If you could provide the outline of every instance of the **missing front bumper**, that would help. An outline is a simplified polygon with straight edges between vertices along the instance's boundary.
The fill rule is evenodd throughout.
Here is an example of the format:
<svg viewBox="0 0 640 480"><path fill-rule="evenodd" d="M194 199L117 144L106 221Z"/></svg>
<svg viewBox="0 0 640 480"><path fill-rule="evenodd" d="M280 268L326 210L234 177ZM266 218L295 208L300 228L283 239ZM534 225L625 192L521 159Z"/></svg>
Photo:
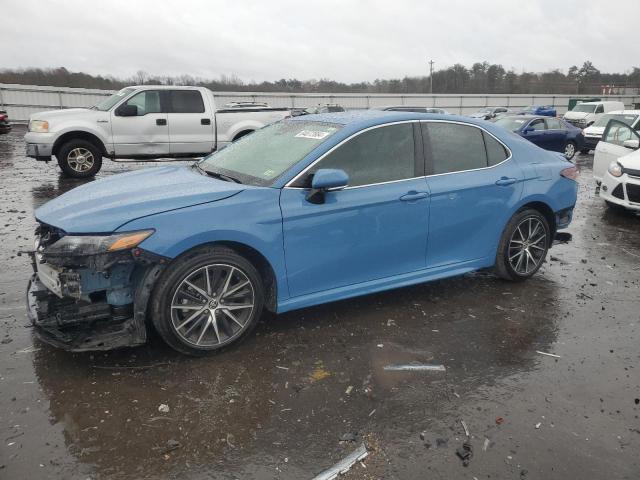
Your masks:
<svg viewBox="0 0 640 480"><path fill-rule="evenodd" d="M115 307L104 302L84 302L68 298L59 298L46 288L38 278L38 274L34 274L29 282L27 290L27 314L35 329L36 333L42 340L59 348L76 352L102 350L109 350L140 345L146 343L147 335L144 317L135 313L133 304Z"/></svg>

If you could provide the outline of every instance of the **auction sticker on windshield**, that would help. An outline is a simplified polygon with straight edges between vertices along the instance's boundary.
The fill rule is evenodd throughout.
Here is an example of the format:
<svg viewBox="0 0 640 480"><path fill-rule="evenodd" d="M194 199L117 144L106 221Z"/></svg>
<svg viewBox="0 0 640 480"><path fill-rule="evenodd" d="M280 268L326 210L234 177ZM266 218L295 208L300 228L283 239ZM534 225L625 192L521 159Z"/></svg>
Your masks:
<svg viewBox="0 0 640 480"><path fill-rule="evenodd" d="M306 138L316 140L320 140L330 135L333 132L323 131L302 130L302 131L295 135L295 137L300 138Z"/></svg>

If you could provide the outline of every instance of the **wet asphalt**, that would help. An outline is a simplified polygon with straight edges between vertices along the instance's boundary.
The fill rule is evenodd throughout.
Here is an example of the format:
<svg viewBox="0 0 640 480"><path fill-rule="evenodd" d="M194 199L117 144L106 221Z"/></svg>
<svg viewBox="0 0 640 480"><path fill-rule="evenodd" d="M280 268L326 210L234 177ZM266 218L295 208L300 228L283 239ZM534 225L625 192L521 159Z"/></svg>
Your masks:
<svg viewBox="0 0 640 480"><path fill-rule="evenodd" d="M636 479L640 477L640 298L640 216L610 212L596 195L591 174L592 155L576 157L581 172L579 198L568 244L554 246L539 274L523 284L506 283L485 272L264 318L252 336L234 349L199 360L177 355L156 338L144 347L97 354L68 354L36 340L24 314L25 287L31 272L28 257L18 252L32 248L33 211L41 204L85 182L63 179L55 162L46 164L24 157L23 127L16 126L10 135L0 135L0 479L174 478L195 479L309 479L351 452L364 440L370 455L352 468L345 478L426 479ZM446 372L385 372L384 365L414 361L445 365ZM153 168L159 163L106 163L98 178L132 169ZM465 440L462 419L469 430L473 455L467 468L455 454Z"/></svg>

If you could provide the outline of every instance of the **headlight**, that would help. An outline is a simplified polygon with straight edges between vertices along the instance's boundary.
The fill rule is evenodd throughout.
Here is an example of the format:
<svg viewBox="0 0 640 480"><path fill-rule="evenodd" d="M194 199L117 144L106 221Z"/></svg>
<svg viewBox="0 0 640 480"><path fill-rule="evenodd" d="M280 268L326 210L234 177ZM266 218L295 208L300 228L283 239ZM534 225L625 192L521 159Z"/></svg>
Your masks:
<svg viewBox="0 0 640 480"><path fill-rule="evenodd" d="M608 168L608 172L613 176L616 177L620 177L623 173L623 169L621 165L616 161L612 161L614 162L611 162Z"/></svg>
<svg viewBox="0 0 640 480"><path fill-rule="evenodd" d="M49 124L47 121L37 120L31 120L29 123L29 131L31 132L42 133L48 133L49 131Z"/></svg>
<svg viewBox="0 0 640 480"><path fill-rule="evenodd" d="M144 240L154 233L154 230L144 230L103 236L91 235L84 236L68 235L63 237L45 249L45 254L52 255L93 255L124 250L134 248Z"/></svg>

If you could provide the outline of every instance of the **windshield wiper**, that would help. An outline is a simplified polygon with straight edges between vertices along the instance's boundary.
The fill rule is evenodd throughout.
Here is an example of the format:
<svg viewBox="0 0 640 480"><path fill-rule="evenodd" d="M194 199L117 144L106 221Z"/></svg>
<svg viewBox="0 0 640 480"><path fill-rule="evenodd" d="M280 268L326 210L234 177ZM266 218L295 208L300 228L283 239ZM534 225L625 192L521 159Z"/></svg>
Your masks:
<svg viewBox="0 0 640 480"><path fill-rule="evenodd" d="M240 180L234 177L224 174L217 172L210 171L202 168L198 162L194 163L194 167L201 171L203 173L214 178L220 179L220 180L242 184Z"/></svg>

